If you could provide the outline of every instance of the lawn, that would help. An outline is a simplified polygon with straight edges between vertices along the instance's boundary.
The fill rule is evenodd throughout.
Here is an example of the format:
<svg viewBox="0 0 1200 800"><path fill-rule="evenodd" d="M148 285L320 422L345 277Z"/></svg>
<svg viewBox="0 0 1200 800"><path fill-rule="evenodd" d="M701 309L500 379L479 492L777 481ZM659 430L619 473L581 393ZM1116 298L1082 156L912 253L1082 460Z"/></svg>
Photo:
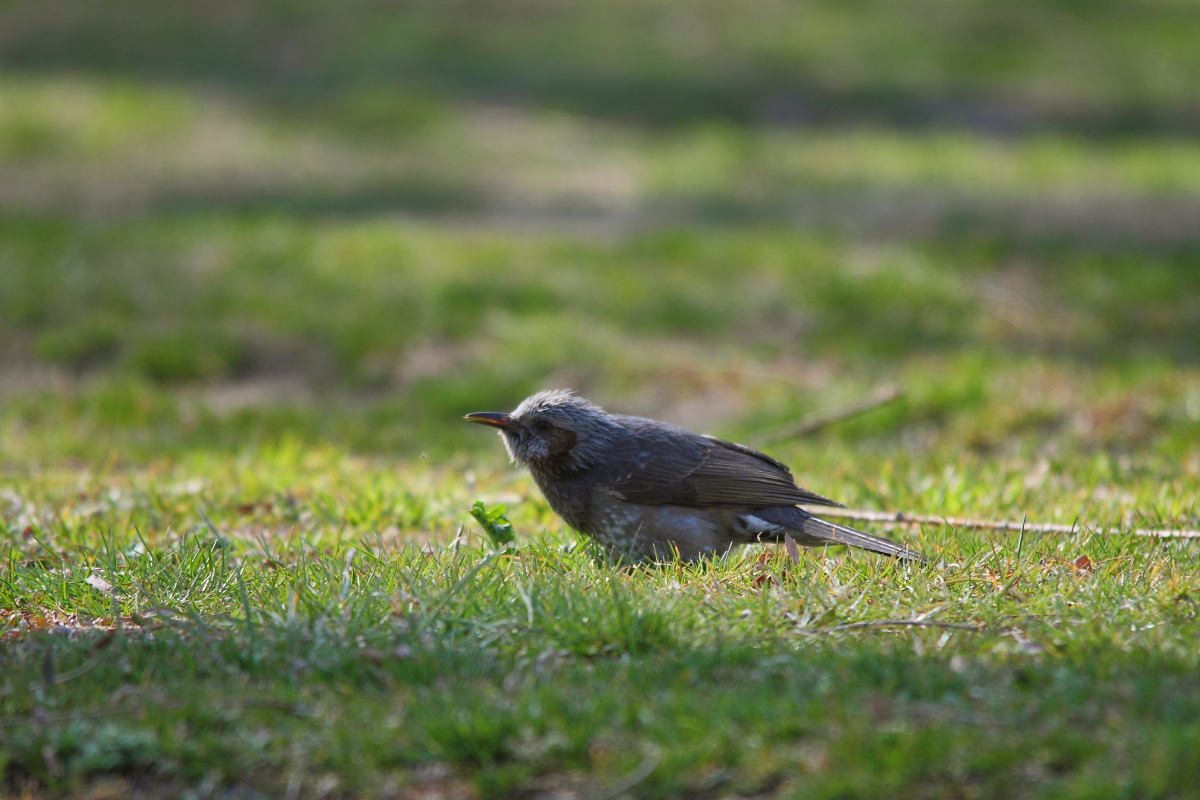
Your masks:
<svg viewBox="0 0 1200 800"><path fill-rule="evenodd" d="M159 3L0 2L0 794L13 797L428 798L1163 798L1192 796L1200 782L1200 552L1194 539L1134 535L1137 528L1200 530L1200 91L1193 5L1173 0L799 3L748 0L737 14L712 2L219 3L173 10ZM643 414L763 447L792 466L799 484L861 510L1074 526L1069 533L993 531L965 526L862 527L904 541L932 558L918 566L859 552L750 548L704 564L613 564L557 519L490 432L460 420L469 411L510 409L532 390L569 386L614 411ZM789 439L769 432L846 409L891 387L898 399ZM470 516L474 502L504 508L517 540L499 547Z"/></svg>

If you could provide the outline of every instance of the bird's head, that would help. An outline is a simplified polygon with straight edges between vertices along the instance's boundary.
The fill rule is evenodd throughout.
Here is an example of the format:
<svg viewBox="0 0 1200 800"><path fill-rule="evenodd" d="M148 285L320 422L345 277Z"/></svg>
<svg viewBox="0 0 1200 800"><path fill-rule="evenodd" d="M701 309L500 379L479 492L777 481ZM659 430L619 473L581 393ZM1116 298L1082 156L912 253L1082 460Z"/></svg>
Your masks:
<svg viewBox="0 0 1200 800"><path fill-rule="evenodd" d="M600 408L568 391L553 390L540 392L527 398L511 413L495 412L478 412L466 415L465 420L498 428L512 461L545 473L564 474L586 468L594 464L612 442L618 425Z"/></svg>

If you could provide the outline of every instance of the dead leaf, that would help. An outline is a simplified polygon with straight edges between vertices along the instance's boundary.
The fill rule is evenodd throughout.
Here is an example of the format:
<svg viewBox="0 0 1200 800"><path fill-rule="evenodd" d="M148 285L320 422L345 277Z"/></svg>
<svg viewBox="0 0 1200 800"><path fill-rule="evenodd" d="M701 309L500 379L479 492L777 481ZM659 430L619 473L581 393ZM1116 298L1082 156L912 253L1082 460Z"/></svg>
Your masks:
<svg viewBox="0 0 1200 800"><path fill-rule="evenodd" d="M773 582L767 568L770 560L770 554L766 552L761 552L756 559L756 563L759 573L754 580L755 586L762 586L764 583Z"/></svg>
<svg viewBox="0 0 1200 800"><path fill-rule="evenodd" d="M1090 571L1094 570L1094 565L1090 558L1085 554L1079 557L1072 562L1071 563L1074 568L1080 571Z"/></svg>
<svg viewBox="0 0 1200 800"><path fill-rule="evenodd" d="M92 574L85 579L85 582L103 594L111 593L113 589L113 585L98 575Z"/></svg>

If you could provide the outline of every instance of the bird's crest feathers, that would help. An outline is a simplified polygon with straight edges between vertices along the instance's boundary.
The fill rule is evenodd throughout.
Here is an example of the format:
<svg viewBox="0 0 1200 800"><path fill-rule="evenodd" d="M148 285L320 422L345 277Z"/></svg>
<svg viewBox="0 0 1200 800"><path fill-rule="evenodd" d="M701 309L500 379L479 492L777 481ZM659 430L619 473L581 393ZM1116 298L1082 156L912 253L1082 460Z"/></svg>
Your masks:
<svg viewBox="0 0 1200 800"><path fill-rule="evenodd" d="M570 409L595 414L604 414L603 410L583 398L574 395L572 390L557 389L538 392L528 397L512 412L512 416L519 418L532 416L539 413L559 409L566 410Z"/></svg>

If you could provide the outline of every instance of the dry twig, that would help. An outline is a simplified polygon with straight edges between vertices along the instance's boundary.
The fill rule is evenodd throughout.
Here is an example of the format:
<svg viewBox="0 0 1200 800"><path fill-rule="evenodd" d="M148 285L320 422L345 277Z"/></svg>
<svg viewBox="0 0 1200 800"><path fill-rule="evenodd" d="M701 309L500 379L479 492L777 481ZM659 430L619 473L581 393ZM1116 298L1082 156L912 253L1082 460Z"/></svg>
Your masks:
<svg viewBox="0 0 1200 800"><path fill-rule="evenodd" d="M842 624L818 631L822 633L832 633L860 629L898 627L935 628L976 632L984 632L984 629L976 625L945 623L932 620L912 619L891 619L893 620L864 621Z"/></svg>
<svg viewBox="0 0 1200 800"><path fill-rule="evenodd" d="M809 434L833 424L859 415L902 398L904 394L903 390L895 386L883 386L857 403L777 427L747 438L748 445L759 447L766 446L799 436Z"/></svg>
<svg viewBox="0 0 1200 800"><path fill-rule="evenodd" d="M1075 533L1084 530L1078 525L1048 524L1036 524L1014 521L985 520L910 514L905 512L890 513L834 508L820 508L817 515L873 522L890 528L901 527L910 527L923 524L1008 531L1024 531L1028 533ZM1200 537L1200 530L1172 529L1150 529L1096 528L1091 532L1114 535L1126 534L1146 537L1191 539Z"/></svg>

